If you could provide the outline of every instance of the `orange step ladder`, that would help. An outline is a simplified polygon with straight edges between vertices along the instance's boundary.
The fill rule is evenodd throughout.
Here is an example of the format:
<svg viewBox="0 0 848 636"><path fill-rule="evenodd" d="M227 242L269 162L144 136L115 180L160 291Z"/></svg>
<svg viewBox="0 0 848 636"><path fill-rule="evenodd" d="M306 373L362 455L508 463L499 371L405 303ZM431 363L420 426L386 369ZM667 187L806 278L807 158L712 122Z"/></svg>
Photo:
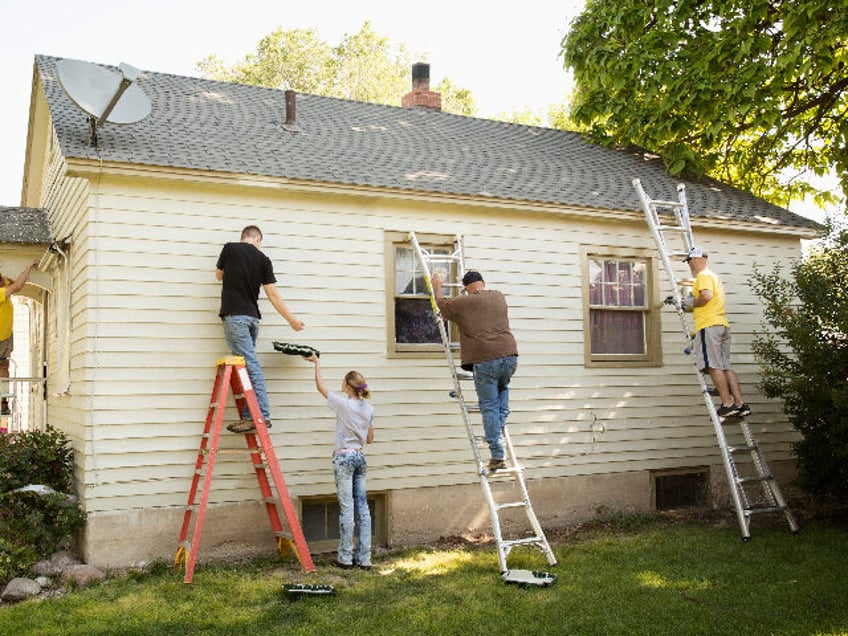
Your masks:
<svg viewBox="0 0 848 636"><path fill-rule="evenodd" d="M277 538L277 547L281 554L291 552L291 540L285 536L277 504L282 506L295 548L296 554L304 570L310 572L315 570L295 509L293 505L269 434L246 370L244 359L240 356L228 356L218 360L215 380L179 539L179 545L175 559L175 568L185 565L185 584L192 581L217 453L228 392L232 389L239 415L247 405L256 430L244 434L247 446L274 534ZM266 467L270 468L271 476L278 498L274 498ZM199 504L196 497L202 474L203 480ZM193 519L193 535L189 537Z"/></svg>

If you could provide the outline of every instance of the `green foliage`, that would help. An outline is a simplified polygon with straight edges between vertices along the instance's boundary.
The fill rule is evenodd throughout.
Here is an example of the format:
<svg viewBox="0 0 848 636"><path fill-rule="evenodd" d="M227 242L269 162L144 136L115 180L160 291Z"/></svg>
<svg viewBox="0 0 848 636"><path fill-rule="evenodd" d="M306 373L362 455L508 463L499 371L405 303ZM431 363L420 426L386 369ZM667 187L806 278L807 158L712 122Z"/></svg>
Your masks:
<svg viewBox="0 0 848 636"><path fill-rule="evenodd" d="M461 88L455 85L453 81L448 78L443 78L435 89L441 95L442 111L467 116L473 116L477 110L476 104L473 95L469 89Z"/></svg>
<svg viewBox="0 0 848 636"><path fill-rule="evenodd" d="M197 66L203 77L223 81L262 86L275 89L290 88L299 92L358 101L398 106L402 96L410 91L413 57L403 44L394 48L388 38L381 36L374 31L369 21L365 21L359 33L345 34L340 44L332 46L321 40L314 29L277 30L261 39L254 53L247 55L242 62L229 67L214 54L199 61ZM449 79L443 79L439 89L442 94L442 110L470 116L475 109L474 100L469 90L456 87ZM425 56L418 54L416 61Z"/></svg>
<svg viewBox="0 0 848 636"><path fill-rule="evenodd" d="M19 545L3 537L0 537L0 582L8 581L16 577L25 575L29 565L37 561L38 557L33 547L29 545Z"/></svg>
<svg viewBox="0 0 848 636"><path fill-rule="evenodd" d="M38 558L47 556L67 543L85 524L85 513L68 494L72 490L73 474L73 451L66 436L62 432L49 427L44 431L34 431L0 435L0 535L5 539L0 544L0 581L6 580L6 576L28 566ZM47 486L57 492L50 494L42 494L30 491L15 492L27 484Z"/></svg>
<svg viewBox="0 0 848 636"><path fill-rule="evenodd" d="M621 2L617 0L588 0L585 11L576 19L563 41L563 61L574 70L576 92L571 114L579 124L587 126L594 138L618 144L634 144L661 155L671 174L697 176L705 173L782 205L816 192L823 202L835 202L836 196L816 189L800 174L826 175L833 168L841 175L843 191L848 191L848 156L845 140L848 135L848 12L842 4L824 0L661 0L654 2Z"/></svg>
<svg viewBox="0 0 848 636"><path fill-rule="evenodd" d="M85 526L85 515L75 500L63 493L41 494L30 492L10 492L0 495L0 528L13 546L31 549L33 553L39 557L46 557L61 548L67 548L70 539Z"/></svg>
<svg viewBox="0 0 848 636"><path fill-rule="evenodd" d="M46 431L32 431L0 435L0 492L8 492L29 484L40 484L48 486L59 492L70 492L72 487L73 469L73 451L67 438L61 431L48 427Z"/></svg>
<svg viewBox="0 0 848 636"><path fill-rule="evenodd" d="M751 287L764 301L764 317L771 329L757 335L753 344L754 353L762 368L762 388L767 396L781 399L793 425L804 437L795 444L801 486L810 493L848 500L848 292L845 287L848 276L848 229L833 233L830 239L813 251L803 260L792 264L790 278L783 278L779 265L770 274L755 269Z"/></svg>
<svg viewBox="0 0 848 636"><path fill-rule="evenodd" d="M550 566L537 550L518 547L510 554L510 568L552 571L559 577L550 588L520 587L501 583L494 546L465 546L442 550L420 548L379 555L371 572L337 570L329 565L330 556L317 562L317 571L306 574L295 566L270 565L231 567L207 565L197 571L192 585L182 583L182 574L164 566L136 576L110 579L107 583L44 601L19 603L0 610L0 633L21 636L47 636L73 634L121 636L183 635L230 636L361 634L397 635L548 634L655 636L750 634L841 634L848 623L847 535L844 528L807 522L798 537L784 527L758 527L750 542L742 543L732 518L724 526L655 522L621 533L594 530L552 544L559 566ZM282 584L332 585L338 595L290 600L283 595Z"/></svg>

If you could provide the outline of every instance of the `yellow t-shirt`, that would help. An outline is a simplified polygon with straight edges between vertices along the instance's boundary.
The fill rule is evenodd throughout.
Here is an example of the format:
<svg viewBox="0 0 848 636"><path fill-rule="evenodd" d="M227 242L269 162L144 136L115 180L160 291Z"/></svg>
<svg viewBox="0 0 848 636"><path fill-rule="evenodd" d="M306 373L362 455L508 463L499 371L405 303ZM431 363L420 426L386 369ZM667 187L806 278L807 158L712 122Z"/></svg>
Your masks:
<svg viewBox="0 0 848 636"><path fill-rule="evenodd" d="M0 341L5 340L11 336L13 331L13 308L11 298L6 296L6 287L0 287Z"/></svg>
<svg viewBox="0 0 848 636"><path fill-rule="evenodd" d="M729 327L725 311L725 294L721 279L714 273L707 268L697 274L693 288L693 296L697 299L701 290L710 290L713 296L705 305L694 308L693 313L694 327L696 331L712 326L721 325Z"/></svg>

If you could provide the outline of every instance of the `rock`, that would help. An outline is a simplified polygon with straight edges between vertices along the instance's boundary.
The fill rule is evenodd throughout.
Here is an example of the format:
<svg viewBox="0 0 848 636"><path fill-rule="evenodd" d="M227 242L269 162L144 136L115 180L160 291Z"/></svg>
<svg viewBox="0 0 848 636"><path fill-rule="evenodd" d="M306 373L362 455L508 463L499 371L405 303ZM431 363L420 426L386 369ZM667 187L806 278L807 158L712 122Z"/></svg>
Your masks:
<svg viewBox="0 0 848 636"><path fill-rule="evenodd" d="M73 583L80 587L86 587L103 579L105 575L102 571L92 566L85 564L69 565L63 569L61 575L64 582L69 583Z"/></svg>
<svg viewBox="0 0 848 636"><path fill-rule="evenodd" d="M18 577L11 580L6 586L0 598L4 602L18 602L37 595L41 592L41 586L35 581L31 579Z"/></svg>
<svg viewBox="0 0 848 636"><path fill-rule="evenodd" d="M33 573L39 576L56 576L62 573L63 569L70 565L77 565L82 563L81 559L71 552L67 551L61 551L52 555L50 559L37 562L31 569Z"/></svg>

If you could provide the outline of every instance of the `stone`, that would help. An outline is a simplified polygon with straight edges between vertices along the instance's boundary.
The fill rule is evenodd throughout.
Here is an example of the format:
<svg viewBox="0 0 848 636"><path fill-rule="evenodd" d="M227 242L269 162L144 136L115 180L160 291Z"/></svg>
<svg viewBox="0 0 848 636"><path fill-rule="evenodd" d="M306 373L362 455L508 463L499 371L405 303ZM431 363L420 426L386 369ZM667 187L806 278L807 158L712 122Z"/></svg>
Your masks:
<svg viewBox="0 0 848 636"><path fill-rule="evenodd" d="M61 574L64 568L70 565L82 564L82 560L70 551L61 551L54 554L47 560L40 561L33 565L31 569L33 573L39 576L56 576Z"/></svg>
<svg viewBox="0 0 848 636"><path fill-rule="evenodd" d="M26 578L18 577L12 579L6 586L0 598L4 602L8 602L12 603L21 601L31 597L37 596L41 591L41 587L36 581Z"/></svg>
<svg viewBox="0 0 848 636"><path fill-rule="evenodd" d="M64 582L69 583L73 583L80 587L86 587L105 578L105 574L97 568L86 564L75 564L67 566L63 569L61 575Z"/></svg>

